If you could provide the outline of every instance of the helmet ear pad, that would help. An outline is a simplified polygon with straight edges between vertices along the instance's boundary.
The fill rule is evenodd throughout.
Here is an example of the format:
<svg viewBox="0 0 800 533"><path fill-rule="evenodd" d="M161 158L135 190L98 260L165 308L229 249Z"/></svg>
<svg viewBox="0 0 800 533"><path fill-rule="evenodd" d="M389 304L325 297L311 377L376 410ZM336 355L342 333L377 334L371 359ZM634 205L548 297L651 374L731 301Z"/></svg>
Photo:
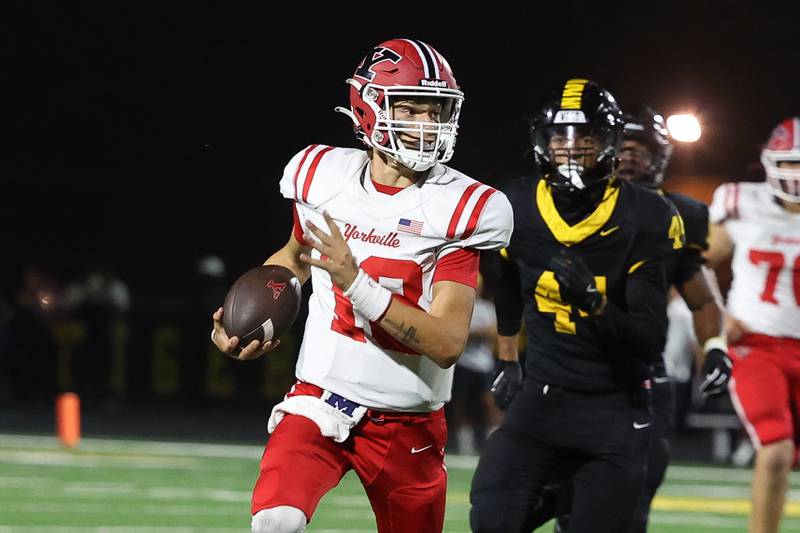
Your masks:
<svg viewBox="0 0 800 533"><path fill-rule="evenodd" d="M383 146L387 146L389 142L388 136L384 136L380 139L381 135L376 136L375 134L384 101L386 97L383 91L376 88L368 84L358 87L354 84L351 84L350 91L350 97L351 109L361 131L366 138L361 140L372 147L376 144Z"/></svg>

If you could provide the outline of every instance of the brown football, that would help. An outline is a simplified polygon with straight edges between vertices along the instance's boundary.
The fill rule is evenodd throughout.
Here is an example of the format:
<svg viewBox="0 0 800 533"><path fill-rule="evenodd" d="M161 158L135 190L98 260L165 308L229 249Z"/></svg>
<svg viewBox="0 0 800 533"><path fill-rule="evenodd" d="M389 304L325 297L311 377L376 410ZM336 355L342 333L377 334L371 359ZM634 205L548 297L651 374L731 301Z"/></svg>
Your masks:
<svg viewBox="0 0 800 533"><path fill-rule="evenodd" d="M222 322L228 337L239 336L239 348L244 348L254 340L262 341L276 339L287 331L297 317L301 301L301 284L295 275L287 268L277 265L262 265L245 272L232 286L228 292L224 301Z"/></svg>

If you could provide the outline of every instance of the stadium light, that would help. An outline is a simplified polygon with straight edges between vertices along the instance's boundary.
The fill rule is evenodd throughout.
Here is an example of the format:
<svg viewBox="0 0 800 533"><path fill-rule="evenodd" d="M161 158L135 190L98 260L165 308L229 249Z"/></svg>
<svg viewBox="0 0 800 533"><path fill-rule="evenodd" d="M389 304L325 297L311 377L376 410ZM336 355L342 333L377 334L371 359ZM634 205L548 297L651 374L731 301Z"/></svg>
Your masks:
<svg viewBox="0 0 800 533"><path fill-rule="evenodd" d="M667 128L671 137L678 142L692 143L698 140L701 136L701 128L697 117L691 114L676 114L670 115L667 119Z"/></svg>

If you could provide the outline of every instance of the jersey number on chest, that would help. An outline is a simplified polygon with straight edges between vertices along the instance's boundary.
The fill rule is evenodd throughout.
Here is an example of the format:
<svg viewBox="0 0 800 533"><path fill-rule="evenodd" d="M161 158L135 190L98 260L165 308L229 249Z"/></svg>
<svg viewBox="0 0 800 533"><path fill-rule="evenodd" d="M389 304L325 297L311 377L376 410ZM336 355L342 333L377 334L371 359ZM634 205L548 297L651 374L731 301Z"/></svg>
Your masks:
<svg viewBox="0 0 800 533"><path fill-rule="evenodd" d="M573 309L571 305L563 302L561 298L559 285L552 271L545 270L538 279L535 291L535 298L538 310L543 313L555 313L554 324L555 330L560 333L576 334L576 324L574 320ZM595 283L601 294L606 294L606 276L594 276ZM586 317L589 315L581 310L577 310L580 317Z"/></svg>
<svg viewBox="0 0 800 533"><path fill-rule="evenodd" d="M760 297L762 301L774 304L779 305L775 292L778 279L780 273L786 263L784 254L780 252L750 249L749 258L750 262L757 266L762 263L766 263L768 268L765 285ZM794 259L792 274L792 284L795 301L800 306L800 255Z"/></svg>

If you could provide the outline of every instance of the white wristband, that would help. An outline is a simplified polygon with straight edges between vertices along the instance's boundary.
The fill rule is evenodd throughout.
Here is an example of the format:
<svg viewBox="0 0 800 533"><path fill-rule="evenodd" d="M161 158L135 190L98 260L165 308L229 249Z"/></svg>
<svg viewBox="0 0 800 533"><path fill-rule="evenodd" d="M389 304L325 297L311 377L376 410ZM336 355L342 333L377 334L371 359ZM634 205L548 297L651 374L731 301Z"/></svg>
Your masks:
<svg viewBox="0 0 800 533"><path fill-rule="evenodd" d="M392 295L391 291L381 286L374 280L363 270L360 268L358 274L347 290L342 293L351 301L354 309L371 321L376 321L382 317L391 303Z"/></svg>
<svg viewBox="0 0 800 533"><path fill-rule="evenodd" d="M711 350L716 348L721 350L727 354L728 348L727 342L724 336L717 336L709 339L704 343L703 348L703 353L707 353Z"/></svg>

